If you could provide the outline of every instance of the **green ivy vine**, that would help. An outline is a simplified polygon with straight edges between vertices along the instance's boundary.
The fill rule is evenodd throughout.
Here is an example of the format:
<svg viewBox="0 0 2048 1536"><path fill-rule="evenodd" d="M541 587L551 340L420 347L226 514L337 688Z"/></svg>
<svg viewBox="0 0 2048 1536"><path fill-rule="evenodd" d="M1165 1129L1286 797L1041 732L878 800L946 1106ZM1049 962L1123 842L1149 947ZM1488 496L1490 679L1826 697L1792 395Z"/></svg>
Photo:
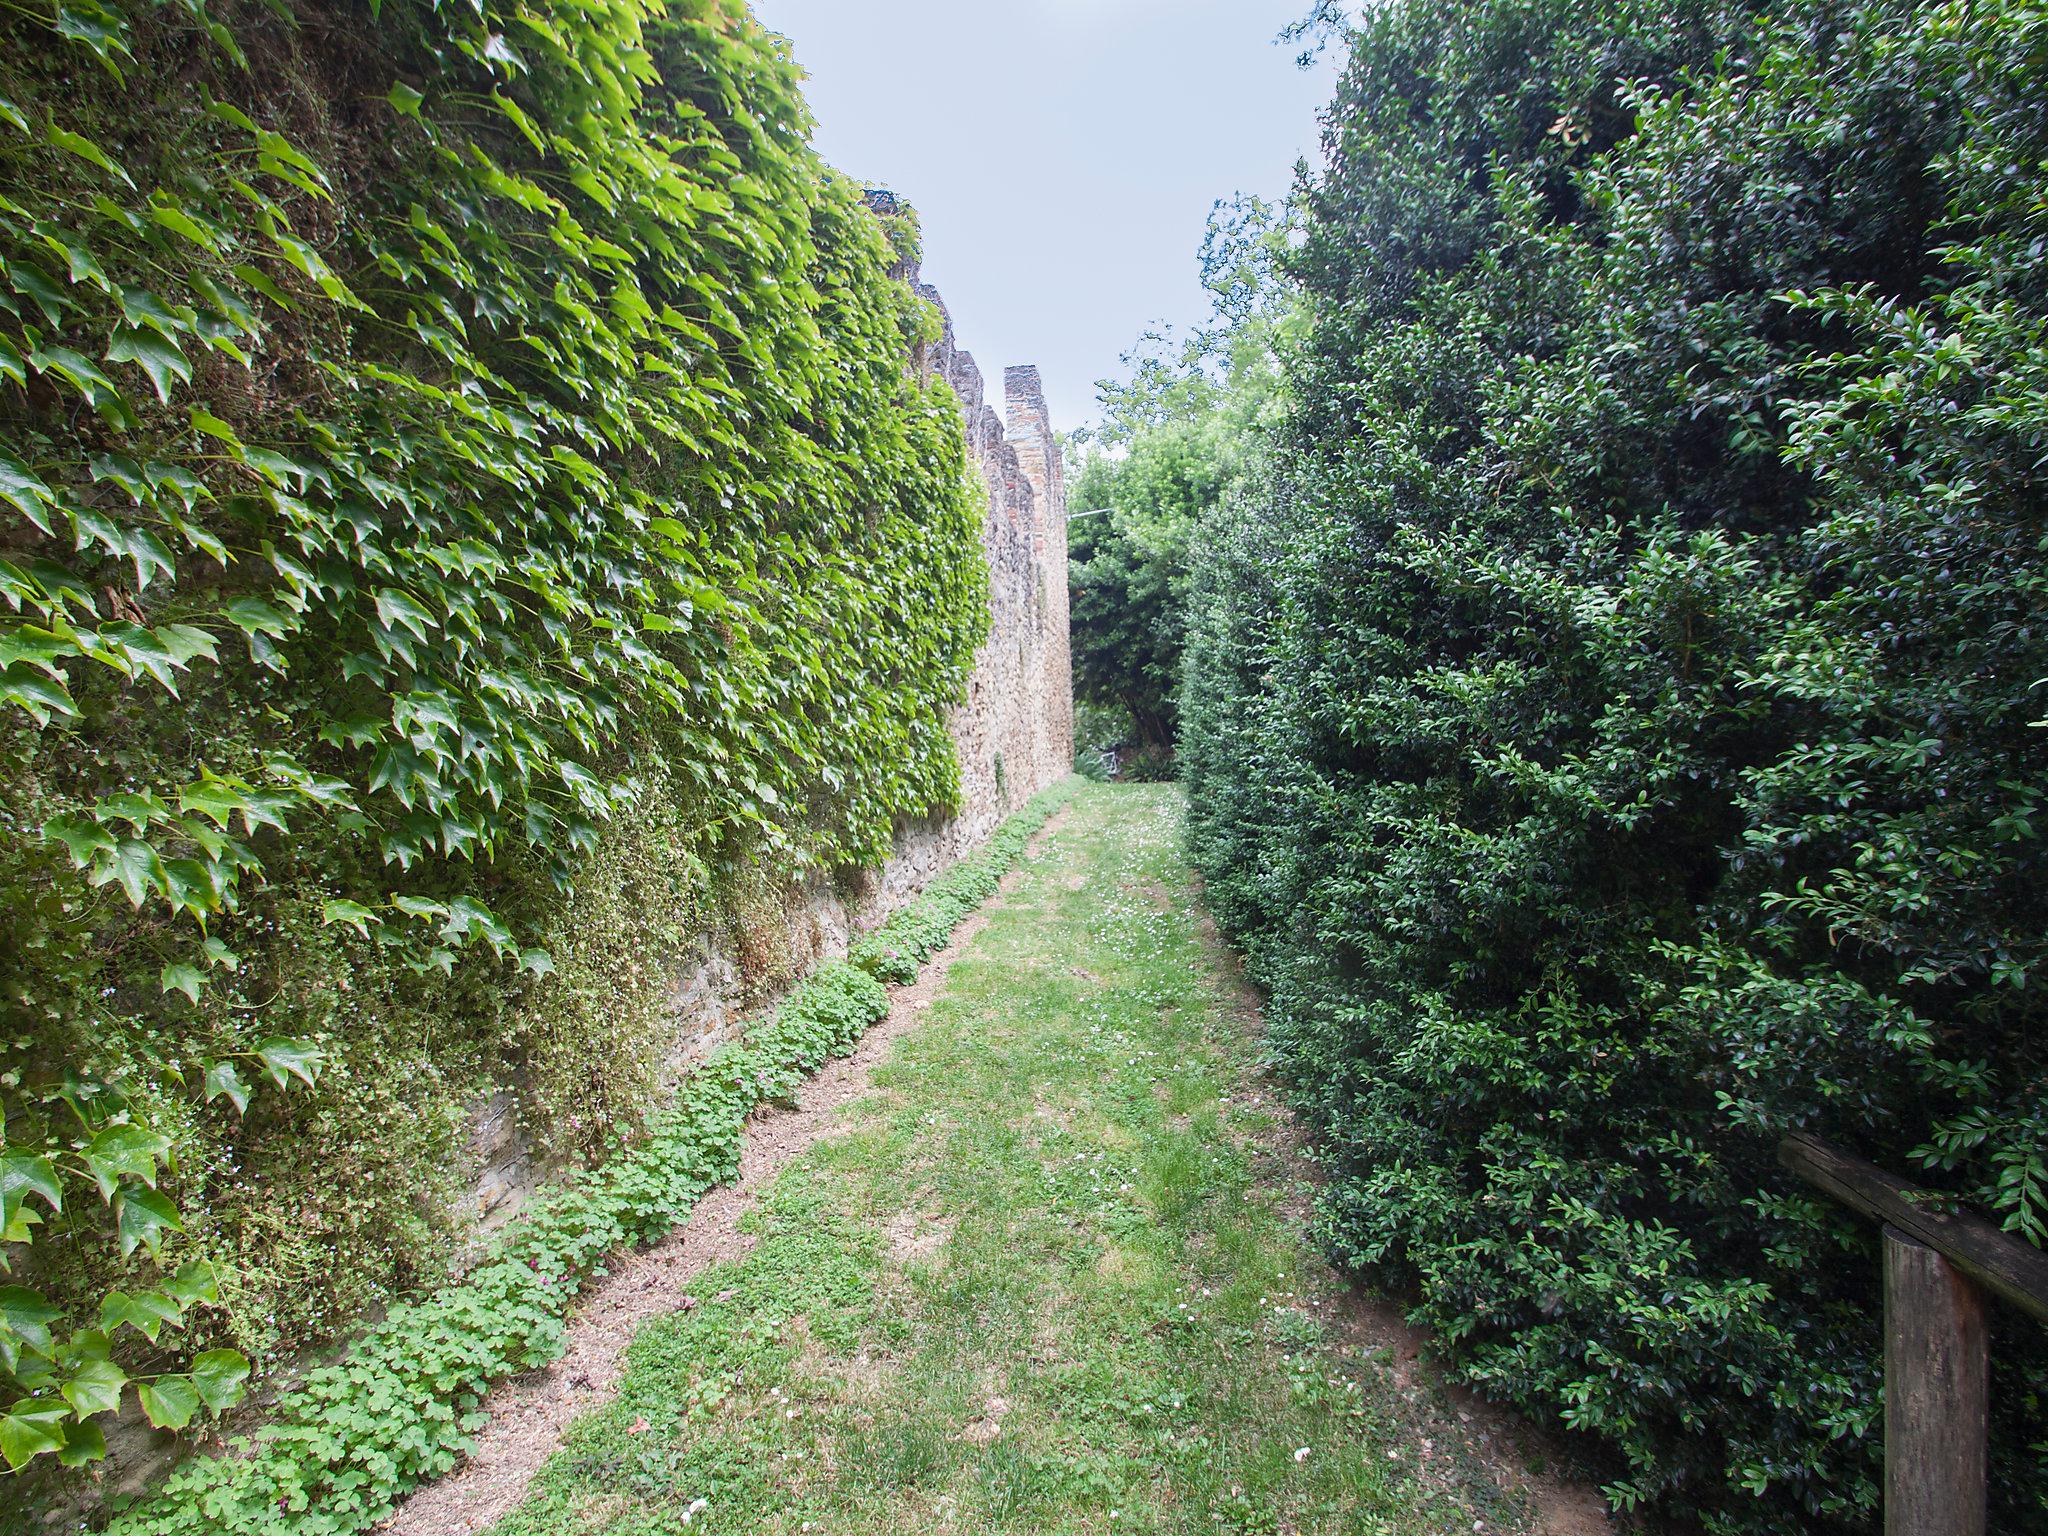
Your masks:
<svg viewBox="0 0 2048 1536"><path fill-rule="evenodd" d="M255 1084L314 1086L333 1043L258 1021L293 1005L246 995L307 930L269 895L276 872L313 866L319 921L429 977L480 964L538 979L555 963L494 895L505 869L536 869L565 893L650 763L673 785L687 858L709 867L866 865L887 855L895 819L956 803L959 778L944 720L987 625L986 576L956 403L903 363L933 318L889 273L892 237L812 152L794 64L736 0L266 5L56 0L11 11L0 66L0 816L26 848L2 896L24 942L0 967L0 1262L76 1277L66 1297L21 1284L0 1288L0 1453L9 1468L102 1454L96 1421L134 1389L150 1421L173 1430L234 1403L252 1366L240 1350L178 1347L226 1279L184 1231L207 1177L179 1166L177 1125L291 1112L287 1097L251 1107Z"/></svg>

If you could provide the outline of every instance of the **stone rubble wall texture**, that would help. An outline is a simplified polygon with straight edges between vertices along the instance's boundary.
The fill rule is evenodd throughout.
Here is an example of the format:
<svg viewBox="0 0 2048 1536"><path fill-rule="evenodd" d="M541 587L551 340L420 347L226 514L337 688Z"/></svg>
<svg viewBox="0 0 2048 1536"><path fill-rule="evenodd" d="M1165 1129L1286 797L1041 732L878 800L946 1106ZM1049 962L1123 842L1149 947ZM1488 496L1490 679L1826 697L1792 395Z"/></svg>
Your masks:
<svg viewBox="0 0 2048 1536"><path fill-rule="evenodd" d="M991 629L976 659L966 697L949 719L959 758L963 804L958 814L899 826L894 857L850 887L817 873L793 881L764 870L773 897L739 923L701 935L675 977L667 1010L671 1034L664 1047L666 1088L771 1002L763 993L784 989L820 964L845 956L852 942L918 894L946 868L984 845L1004 818L1071 770L1074 757L1063 461L1035 366L1005 369L1003 414L986 402L984 378L971 355L959 347L950 315L934 287L916 285L943 319L942 339L911 364L950 384L963 409L969 459L989 489L984 544L990 575ZM481 1171L472 1206L482 1231L494 1230L517 1211L545 1174L519 1126L516 1095L500 1092L480 1106L472 1118L472 1152ZM918 271L907 263L898 274L915 285ZM879 207L894 211L886 193L873 195Z"/></svg>

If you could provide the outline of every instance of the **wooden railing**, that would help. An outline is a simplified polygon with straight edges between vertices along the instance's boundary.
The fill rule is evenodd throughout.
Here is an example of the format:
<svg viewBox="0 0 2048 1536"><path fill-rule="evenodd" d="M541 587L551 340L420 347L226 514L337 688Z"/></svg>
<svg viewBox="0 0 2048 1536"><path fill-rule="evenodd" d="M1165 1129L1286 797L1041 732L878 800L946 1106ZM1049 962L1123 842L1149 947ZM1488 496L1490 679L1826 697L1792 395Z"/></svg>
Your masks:
<svg viewBox="0 0 2048 1536"><path fill-rule="evenodd" d="M1799 1177L1848 1208L1882 1224L1885 1358L1885 1529L1888 1536L1985 1536L1989 1397L1987 1303L1993 1296L2048 1322L2048 1255L1977 1217L1938 1208L1940 1196L1913 1187L1809 1135L1797 1134L1780 1143L1779 1159Z"/></svg>

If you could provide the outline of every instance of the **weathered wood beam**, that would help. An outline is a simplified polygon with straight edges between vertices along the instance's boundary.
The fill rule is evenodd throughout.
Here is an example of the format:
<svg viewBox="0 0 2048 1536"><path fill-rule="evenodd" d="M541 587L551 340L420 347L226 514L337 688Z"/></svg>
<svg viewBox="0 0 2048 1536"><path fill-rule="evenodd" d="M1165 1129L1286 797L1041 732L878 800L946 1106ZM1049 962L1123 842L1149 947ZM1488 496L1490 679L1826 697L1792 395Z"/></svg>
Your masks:
<svg viewBox="0 0 2048 1536"><path fill-rule="evenodd" d="M1930 1202L1936 1198L1811 1135L1797 1133L1780 1142L1779 1159L1792 1172L1842 1204L1933 1249L1991 1293L2040 1320L2048 1322L2048 1255L1975 1215L1942 1210Z"/></svg>

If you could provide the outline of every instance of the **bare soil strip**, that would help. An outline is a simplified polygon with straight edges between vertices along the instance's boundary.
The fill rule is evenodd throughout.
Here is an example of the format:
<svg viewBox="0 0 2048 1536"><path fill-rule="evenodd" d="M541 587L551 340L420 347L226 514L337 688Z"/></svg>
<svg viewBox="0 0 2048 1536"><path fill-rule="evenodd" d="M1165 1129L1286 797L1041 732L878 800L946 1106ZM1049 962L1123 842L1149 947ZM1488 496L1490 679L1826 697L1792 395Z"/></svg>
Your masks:
<svg viewBox="0 0 2048 1536"><path fill-rule="evenodd" d="M693 1305L692 1284L705 1270L746 1254L755 1240L739 1230L739 1221L780 1171L831 1129L841 1107L867 1093L871 1073L899 1038L919 1025L957 956L1003 904L1019 876L1012 870L990 902L963 922L913 983L891 989L890 1013L865 1033L851 1055L830 1062L800 1088L794 1109L764 1108L749 1121L738 1180L706 1194L684 1224L654 1246L621 1256L586 1294L569 1326L566 1353L551 1365L508 1381L492 1393L485 1406L490 1417L467 1460L446 1477L420 1488L381 1529L395 1536L472 1536L506 1515L523 1497L534 1474L556 1447L573 1419L610 1397L622 1375L625 1349L645 1322ZM1063 808L1033 836L1023 855L1027 860L1069 817Z"/></svg>

